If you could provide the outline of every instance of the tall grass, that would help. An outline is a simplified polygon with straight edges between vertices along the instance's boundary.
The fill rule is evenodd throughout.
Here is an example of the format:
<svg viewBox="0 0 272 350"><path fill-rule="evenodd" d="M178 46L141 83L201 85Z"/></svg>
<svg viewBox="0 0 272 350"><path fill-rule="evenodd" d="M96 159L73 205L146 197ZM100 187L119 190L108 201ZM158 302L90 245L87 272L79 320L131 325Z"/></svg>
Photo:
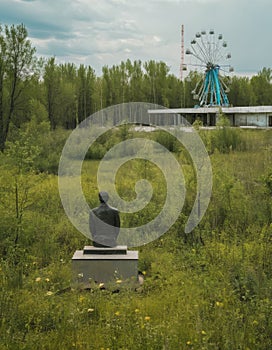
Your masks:
<svg viewBox="0 0 272 350"><path fill-rule="evenodd" d="M183 228L195 195L194 180L190 183L185 211L167 233L159 239L139 249L139 268L144 275L144 284L132 290L122 281L116 280L111 288L105 289L93 284L91 290L71 289L71 258L75 249L81 249L84 244L90 244L70 223L64 213L58 196L57 179L56 175L24 173L21 190L30 189L20 226L20 237L15 244L14 232L17 228L12 168L2 155L1 161L0 246L1 250L0 271L0 349L7 350L51 350L94 349L143 350L209 349L224 350L251 349L266 350L272 348L272 303L272 233L271 216L272 202L269 181L272 165L271 147L272 131L256 130L238 130L246 146L242 149L231 149L227 154L218 149L211 152L213 172L213 192L209 208L203 220L191 235L191 239L185 239ZM153 187L158 201L163 200L163 187L158 186L162 179L157 168L136 161L120 171L117 185L124 198L133 198L133 183L145 173L152 179L157 179L158 185ZM97 205L96 171L99 161L86 160L83 167L83 190L91 205ZM156 208L150 205L148 215L156 214ZM125 223L130 224L135 218L122 217ZM193 175L186 162L187 179ZM182 163L185 159L182 153L175 155ZM217 130L210 130L208 138Z"/></svg>

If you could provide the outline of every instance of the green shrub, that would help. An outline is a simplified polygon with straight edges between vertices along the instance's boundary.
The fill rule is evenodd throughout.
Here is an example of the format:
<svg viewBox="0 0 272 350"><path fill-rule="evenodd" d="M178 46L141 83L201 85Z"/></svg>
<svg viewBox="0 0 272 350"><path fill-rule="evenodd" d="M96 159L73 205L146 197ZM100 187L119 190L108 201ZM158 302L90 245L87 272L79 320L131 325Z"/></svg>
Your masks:
<svg viewBox="0 0 272 350"><path fill-rule="evenodd" d="M213 171L213 191L209 207L199 226L185 237L183 231L196 195L194 173L187 160L184 167L186 181L187 199L185 211L164 236L139 248L139 268L144 274L144 283L132 290L121 280L115 280L110 288L103 289L93 282L90 290L71 287L71 258L74 252L90 242L73 227L64 213L58 193L57 176L47 173L41 174L28 168L34 166L37 160L25 159L17 183L18 197L23 216L18 220L16 208L15 175L19 173L16 164L16 152L13 159L7 159L7 154L0 155L0 208L1 212L0 223L0 349L17 350L116 349L121 350L201 349L205 350L270 349L272 345L271 301L272 265L271 187L270 180L272 137L270 132L240 130L241 136L251 140L251 149L226 153L214 152L211 156ZM153 184L153 199L146 209L134 217L123 217L127 225L143 223L156 216L164 202L166 189L161 175L156 167L141 161L131 161L120 169L115 182L120 195L127 201L135 198L135 182L144 177ZM82 184L87 201L92 207L97 204L97 192L96 175L99 161L87 160L82 167ZM179 152L177 158L184 164L185 156ZM15 244L16 232L21 234ZM211 136L216 130L205 131ZM204 243L199 243L200 236ZM107 148L106 141L102 145Z"/></svg>

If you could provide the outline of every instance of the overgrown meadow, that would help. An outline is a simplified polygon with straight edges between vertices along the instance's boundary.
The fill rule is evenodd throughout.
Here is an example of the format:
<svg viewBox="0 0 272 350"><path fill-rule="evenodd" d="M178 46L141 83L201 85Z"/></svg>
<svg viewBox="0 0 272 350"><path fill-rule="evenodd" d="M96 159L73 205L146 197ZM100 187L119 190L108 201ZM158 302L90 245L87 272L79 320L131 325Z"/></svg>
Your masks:
<svg viewBox="0 0 272 350"><path fill-rule="evenodd" d="M116 350L168 350L184 349L251 350L272 348L272 197L272 130L254 130L234 129L223 125L214 130L198 130L209 152L213 169L213 189L211 201L205 216L197 228L189 234L184 235L184 227L195 199L196 191L195 173L190 157L176 140L162 131L137 132L126 126L113 130L99 139L87 153L82 172L83 191L91 207L98 205L96 176L99 160L112 145L126 139L137 137L150 138L161 143L171 151L180 163L184 172L187 192L183 211L176 222L165 235L151 243L139 248L139 269L144 277L144 283L132 289L120 278L108 289L97 283L87 290L74 287L71 282L71 259L74 252L90 242L72 226L65 214L59 197L57 175L58 163L61 151L70 132L60 129L51 132L48 123L33 119L18 130L13 126L6 149L0 159L0 191L1 195L0 238L0 350L42 350L105 349ZM132 160L119 169L116 183L120 196L127 200L135 198L134 186L137 180L145 178L151 182L153 187L153 197L146 209L137 214L121 215L122 225L133 226L146 223L157 215L163 205L166 189L163 175L155 165L143 160Z"/></svg>

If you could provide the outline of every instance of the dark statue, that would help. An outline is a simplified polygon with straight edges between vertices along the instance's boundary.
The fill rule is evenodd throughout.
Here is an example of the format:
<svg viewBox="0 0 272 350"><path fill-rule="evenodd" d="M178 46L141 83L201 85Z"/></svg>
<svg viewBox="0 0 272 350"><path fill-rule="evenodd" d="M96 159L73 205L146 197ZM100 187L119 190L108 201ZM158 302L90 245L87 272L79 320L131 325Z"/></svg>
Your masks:
<svg viewBox="0 0 272 350"><path fill-rule="evenodd" d="M94 247L115 247L117 244L117 239L120 229L120 222L119 211L112 207L107 204L109 197L108 193L103 191L99 193L100 206L95 208L90 211L89 222L90 230L92 235L93 243Z"/></svg>

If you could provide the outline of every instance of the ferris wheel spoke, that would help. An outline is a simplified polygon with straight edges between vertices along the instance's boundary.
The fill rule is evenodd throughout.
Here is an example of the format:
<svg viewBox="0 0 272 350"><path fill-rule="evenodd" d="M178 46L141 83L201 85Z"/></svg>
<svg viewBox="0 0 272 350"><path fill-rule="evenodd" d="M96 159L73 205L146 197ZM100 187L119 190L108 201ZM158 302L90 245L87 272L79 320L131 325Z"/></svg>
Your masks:
<svg viewBox="0 0 272 350"><path fill-rule="evenodd" d="M205 60L201 57L193 45L191 45L191 50L192 48L191 55L192 53L194 57L195 57L201 62L205 64Z"/></svg>
<svg viewBox="0 0 272 350"><path fill-rule="evenodd" d="M209 59L207 53L203 48L203 46L202 48L198 41L196 43L199 49L202 54L202 56L205 62Z"/></svg>
<svg viewBox="0 0 272 350"><path fill-rule="evenodd" d="M192 53L194 57L195 57L204 64L206 64L206 60L201 57L197 52L193 46L192 48L193 52Z"/></svg>
<svg viewBox="0 0 272 350"><path fill-rule="evenodd" d="M188 63L190 64L186 64L193 67L198 67L205 68L206 66L206 64L196 64Z"/></svg>
<svg viewBox="0 0 272 350"><path fill-rule="evenodd" d="M228 88L226 84L223 80L224 79L220 78L220 82L224 89L227 90L228 90Z"/></svg>
<svg viewBox="0 0 272 350"><path fill-rule="evenodd" d="M221 53L219 48L217 48L214 50L213 57L213 62L219 62L221 59L222 54Z"/></svg>
<svg viewBox="0 0 272 350"><path fill-rule="evenodd" d="M211 29L210 31L209 34L209 51L211 60L213 60L214 43L214 33Z"/></svg>
<svg viewBox="0 0 272 350"><path fill-rule="evenodd" d="M203 49L205 52L205 56L206 56L208 61L212 60L211 59L210 55L210 51L209 42L207 41L207 37L205 33L205 40L203 36L203 34L200 39Z"/></svg>
<svg viewBox="0 0 272 350"><path fill-rule="evenodd" d="M199 57L196 53L192 52L191 54L197 59L201 62L202 62L205 67L206 64L205 60L203 60L200 56Z"/></svg>
<svg viewBox="0 0 272 350"><path fill-rule="evenodd" d="M208 58L208 48L206 44L203 39L203 36L201 36L201 41L202 45L205 50L207 58Z"/></svg>
<svg viewBox="0 0 272 350"><path fill-rule="evenodd" d="M220 67L221 71L223 71L225 73L229 73L233 71L231 66L229 65L223 65L221 66Z"/></svg>
<svg viewBox="0 0 272 350"><path fill-rule="evenodd" d="M202 78L201 80L199 80L194 90L194 91L198 91L198 88L201 82L202 82Z"/></svg>
<svg viewBox="0 0 272 350"><path fill-rule="evenodd" d="M214 60L216 61L221 60L221 56L223 56L221 52L221 48L220 43L221 45L221 41L223 38L224 37L220 34L218 37L218 38L214 52Z"/></svg>
<svg viewBox="0 0 272 350"><path fill-rule="evenodd" d="M205 96L204 87L201 91L200 95L199 96L200 105L207 104L207 97Z"/></svg>
<svg viewBox="0 0 272 350"><path fill-rule="evenodd" d="M219 48L217 53L214 59L215 62L224 61L225 59L224 54L221 49L222 48Z"/></svg>

